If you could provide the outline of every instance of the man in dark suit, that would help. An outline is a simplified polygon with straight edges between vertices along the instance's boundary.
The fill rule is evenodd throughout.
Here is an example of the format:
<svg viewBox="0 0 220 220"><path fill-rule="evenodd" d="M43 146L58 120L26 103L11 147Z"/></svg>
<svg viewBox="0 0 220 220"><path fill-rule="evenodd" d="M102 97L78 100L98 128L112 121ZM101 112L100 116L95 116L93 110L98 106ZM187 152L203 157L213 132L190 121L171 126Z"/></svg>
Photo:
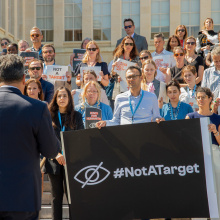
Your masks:
<svg viewBox="0 0 220 220"><path fill-rule="evenodd" d="M134 37L133 38L134 40L137 48L140 53L143 50L147 50L148 48L148 44L146 38L142 36L135 33L134 32L135 28L134 21L130 18L126 19L124 19L124 28L128 36ZM116 47L121 43L124 37L120 39L117 42Z"/></svg>
<svg viewBox="0 0 220 220"><path fill-rule="evenodd" d="M37 220L41 204L41 183L40 160L40 154L48 158L55 158L60 148L60 143L55 135L50 114L46 104L42 102L23 95L25 82L24 67L24 59L16 55L6 55L0 57L0 143L0 220Z"/></svg>
<svg viewBox="0 0 220 220"><path fill-rule="evenodd" d="M36 79L40 81L41 83L42 88L44 95L44 100L49 103L50 103L53 97L54 93L54 85L51 83L47 81L42 78L43 70L43 63L42 61L37 59L33 59L29 64L29 68L28 71L30 75L30 78Z"/></svg>

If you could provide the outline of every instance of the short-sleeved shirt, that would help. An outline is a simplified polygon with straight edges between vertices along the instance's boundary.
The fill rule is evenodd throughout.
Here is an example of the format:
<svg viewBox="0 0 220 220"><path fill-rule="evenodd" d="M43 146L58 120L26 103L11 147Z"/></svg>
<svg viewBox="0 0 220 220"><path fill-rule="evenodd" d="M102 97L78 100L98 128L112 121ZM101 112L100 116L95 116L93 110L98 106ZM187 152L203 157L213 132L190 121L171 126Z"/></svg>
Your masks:
<svg viewBox="0 0 220 220"><path fill-rule="evenodd" d="M197 112L192 112L194 113L189 113L188 115L190 119L196 118L209 117L210 119L210 121L211 123L216 125L216 126L217 131L220 124L220 115L218 115L214 113L212 115L208 116L201 115ZM213 132L211 132L212 142L212 144L219 145L217 141L216 140L215 136L214 136Z"/></svg>
<svg viewBox="0 0 220 220"><path fill-rule="evenodd" d="M204 66L204 62L202 57L201 56L197 56L197 57L194 61L190 63L185 59L184 60L184 64L187 65L195 66L197 72L198 74L199 66Z"/></svg>

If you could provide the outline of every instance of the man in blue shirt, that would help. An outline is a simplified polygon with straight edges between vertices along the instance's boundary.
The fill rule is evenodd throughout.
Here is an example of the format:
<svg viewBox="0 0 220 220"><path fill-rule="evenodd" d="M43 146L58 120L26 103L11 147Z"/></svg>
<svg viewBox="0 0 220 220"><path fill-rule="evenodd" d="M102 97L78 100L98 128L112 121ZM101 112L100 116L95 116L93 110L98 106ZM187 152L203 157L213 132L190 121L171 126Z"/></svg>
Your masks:
<svg viewBox="0 0 220 220"><path fill-rule="evenodd" d="M117 95L115 102L115 108L113 118L112 120L104 121L97 122L96 126L99 128L107 126L121 125L125 124L142 123L154 121L160 122L161 118L159 111L157 98L155 94L142 90L141 87L142 76L140 68L135 66L132 66L127 69L126 74L126 78L129 89L130 90L121 94Z"/></svg>
<svg viewBox="0 0 220 220"><path fill-rule="evenodd" d="M38 80L42 83L41 84L43 90L44 96L44 100L49 103L52 99L54 94L54 85L51 83L42 79L43 69L43 63L42 61L37 59L33 59L29 64L29 68L28 71L30 75L30 78L33 78Z"/></svg>

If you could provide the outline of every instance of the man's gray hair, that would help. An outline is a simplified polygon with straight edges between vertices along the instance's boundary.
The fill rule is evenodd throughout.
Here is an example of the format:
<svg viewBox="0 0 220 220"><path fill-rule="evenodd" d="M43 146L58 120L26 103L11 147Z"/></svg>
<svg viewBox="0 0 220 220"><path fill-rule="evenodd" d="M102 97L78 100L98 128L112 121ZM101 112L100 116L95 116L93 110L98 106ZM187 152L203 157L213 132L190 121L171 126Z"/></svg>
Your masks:
<svg viewBox="0 0 220 220"><path fill-rule="evenodd" d="M29 43L25 40L20 40L18 43L18 45L21 43L25 42L25 44L26 42L29 47Z"/></svg>
<svg viewBox="0 0 220 220"><path fill-rule="evenodd" d="M22 80L23 79L24 71L24 66L25 60L21 57L17 55L12 54L8 55L0 56L0 82L4 82L8 83L13 82L18 82Z"/></svg>
<svg viewBox="0 0 220 220"><path fill-rule="evenodd" d="M220 54L220 46L218 46L214 48L211 53L211 57L213 58L213 56L219 56Z"/></svg>
<svg viewBox="0 0 220 220"><path fill-rule="evenodd" d="M36 26L32 27L32 29L30 30L30 34L32 30L38 30L42 36L42 33L40 29Z"/></svg>
<svg viewBox="0 0 220 220"><path fill-rule="evenodd" d="M155 34L154 37L155 38L162 38L164 42L164 38L165 38L163 34L164 33L157 33L159 34Z"/></svg>

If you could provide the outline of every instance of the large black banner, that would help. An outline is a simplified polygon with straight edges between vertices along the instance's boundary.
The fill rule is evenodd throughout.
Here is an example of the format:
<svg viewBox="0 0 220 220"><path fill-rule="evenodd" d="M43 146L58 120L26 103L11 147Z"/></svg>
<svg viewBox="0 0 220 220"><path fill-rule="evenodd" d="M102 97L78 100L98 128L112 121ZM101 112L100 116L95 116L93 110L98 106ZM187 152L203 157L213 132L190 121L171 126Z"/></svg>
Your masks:
<svg viewBox="0 0 220 220"><path fill-rule="evenodd" d="M67 181L69 190L71 214L73 218L78 220L95 219L120 219L171 218L210 217L210 210L207 192L203 146L200 119L194 119L190 120L182 120L158 123L149 123L117 126L102 128L101 130L93 129L66 132L62 133L62 140L64 148L64 153L67 163L66 167ZM209 140L208 143L207 149L210 149Z"/></svg>

